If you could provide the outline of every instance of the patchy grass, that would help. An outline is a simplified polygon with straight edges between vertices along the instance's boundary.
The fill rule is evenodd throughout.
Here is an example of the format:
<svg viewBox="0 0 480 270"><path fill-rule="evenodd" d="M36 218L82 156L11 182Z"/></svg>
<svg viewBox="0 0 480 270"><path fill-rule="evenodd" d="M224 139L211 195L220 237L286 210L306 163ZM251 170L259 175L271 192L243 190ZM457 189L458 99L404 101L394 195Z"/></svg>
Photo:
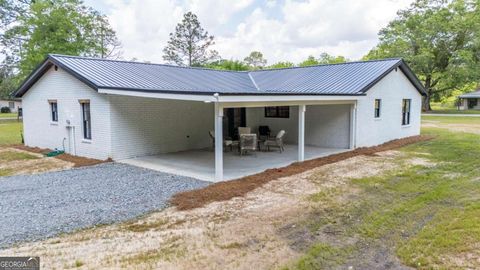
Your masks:
<svg viewBox="0 0 480 270"><path fill-rule="evenodd" d="M4 176L8 176L12 174L13 172L13 170L12 169L4 168L0 168L0 177Z"/></svg>
<svg viewBox="0 0 480 270"><path fill-rule="evenodd" d="M324 232L326 228L334 228L341 233L334 238L343 244L331 247L326 239L321 239L306 251L304 256L293 265L292 269L310 269L358 266L365 268L375 268L372 264L362 265L362 259L371 263L375 258L368 258L372 253L376 256L392 257L392 261L400 259L401 263L421 269L480 268L480 254L479 250L480 236L480 136L476 134L450 132L442 129L423 129L424 134L437 136L434 140L421 142L401 149L405 156L396 160L402 165L397 169L383 175L351 180L351 185L360 191L352 200L345 203L329 203L332 194L323 191L307 198L312 201L323 202L329 205L329 209L321 208L305 221L313 232ZM421 157L430 159L430 164L406 166L407 162ZM350 252L351 256L344 257L345 250ZM448 122L461 120L448 118ZM384 250L385 255L377 250Z"/></svg>
<svg viewBox="0 0 480 270"><path fill-rule="evenodd" d="M28 160L36 159L40 158L36 156L28 153L13 151L3 151L1 152L0 153L0 162L6 162L22 160Z"/></svg>
<svg viewBox="0 0 480 270"><path fill-rule="evenodd" d="M298 163L294 163L285 167L265 170L264 172L234 180L221 182L210 185L204 188L195 190L178 193L171 198L170 203L175 206L180 210L188 210L200 207L212 202L229 200L235 197L243 196L249 192L273 180L283 177L295 175L321 166L338 162L353 157L363 155L371 155L378 152L394 149L410 144L421 141L430 140L432 136L413 136L407 138L399 139L388 142L381 145L372 147L360 148L350 151L305 161Z"/></svg>
<svg viewBox="0 0 480 270"><path fill-rule="evenodd" d="M83 266L84 264L82 261L78 260L76 260L74 264L74 266L78 268L79 267Z"/></svg>
<svg viewBox="0 0 480 270"><path fill-rule="evenodd" d="M350 252L350 248L342 248L334 247L330 245L322 243L319 243L312 246L305 255L302 256L294 266L290 267L284 267L283 270L296 269L300 270L321 269L330 269L336 265L344 263L348 257Z"/></svg>
<svg viewBox="0 0 480 270"><path fill-rule="evenodd" d="M145 232L151 230L158 230L165 226L165 225L169 223L170 222L166 219L158 219L160 220L155 220L150 222L148 221L134 221L126 223L123 227L126 230L133 232Z"/></svg>
<svg viewBox="0 0 480 270"><path fill-rule="evenodd" d="M0 122L0 146L6 145L19 144L21 143L22 122Z"/></svg>
<svg viewBox="0 0 480 270"><path fill-rule="evenodd" d="M17 113L0 113L0 119L3 118L17 118Z"/></svg>
<svg viewBox="0 0 480 270"><path fill-rule="evenodd" d="M422 121L430 121L437 122L441 124L467 124L465 125L471 124L475 124L480 125L480 119L479 117L461 116L454 116L456 117L450 116L422 116Z"/></svg>
<svg viewBox="0 0 480 270"><path fill-rule="evenodd" d="M162 248L158 249L153 249L135 254L136 255L121 258L121 263L125 265L137 265L144 264L148 265L153 264L161 260L169 261L173 259L183 257L186 253L186 249L183 244L182 246L181 237L177 236L171 236L166 242L162 244Z"/></svg>
<svg viewBox="0 0 480 270"><path fill-rule="evenodd" d="M458 110L455 108L451 109L439 109L426 112L426 113L431 114L480 114L480 110Z"/></svg>

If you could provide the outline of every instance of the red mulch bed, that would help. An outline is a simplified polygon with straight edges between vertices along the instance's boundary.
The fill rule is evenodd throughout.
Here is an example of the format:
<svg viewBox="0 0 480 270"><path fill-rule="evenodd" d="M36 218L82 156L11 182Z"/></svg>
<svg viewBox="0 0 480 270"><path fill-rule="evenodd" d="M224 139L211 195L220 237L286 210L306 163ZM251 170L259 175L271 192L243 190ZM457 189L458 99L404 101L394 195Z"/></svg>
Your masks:
<svg viewBox="0 0 480 270"><path fill-rule="evenodd" d="M298 162L282 168L269 169L263 172L234 180L216 183L208 186L204 188L175 194L170 200L170 203L175 206L180 210L187 210L201 207L209 203L217 201L225 201L235 197L242 196L258 187L278 178L285 177L301 173L317 167L333 163L353 157L361 155L372 155L379 152L395 149L411 144L433 139L433 136L426 136L420 135L391 141L378 146L361 148L350 151L319 158L302 162Z"/></svg>

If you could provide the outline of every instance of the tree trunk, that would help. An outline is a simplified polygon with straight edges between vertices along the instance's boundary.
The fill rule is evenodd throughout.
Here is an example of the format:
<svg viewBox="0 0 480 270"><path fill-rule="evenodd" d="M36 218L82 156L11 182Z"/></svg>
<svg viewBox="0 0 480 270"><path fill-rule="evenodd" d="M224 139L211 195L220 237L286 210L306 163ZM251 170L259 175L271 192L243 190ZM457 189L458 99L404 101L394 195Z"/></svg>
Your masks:
<svg viewBox="0 0 480 270"><path fill-rule="evenodd" d="M430 111L432 110L431 107L430 103L431 99L431 95L430 91L427 91L426 95L423 100L422 107L422 111Z"/></svg>
<svg viewBox="0 0 480 270"><path fill-rule="evenodd" d="M432 94L431 85L431 76L429 75L427 75L425 81L426 96L423 98L422 107L422 111L431 111L431 107L430 103Z"/></svg>

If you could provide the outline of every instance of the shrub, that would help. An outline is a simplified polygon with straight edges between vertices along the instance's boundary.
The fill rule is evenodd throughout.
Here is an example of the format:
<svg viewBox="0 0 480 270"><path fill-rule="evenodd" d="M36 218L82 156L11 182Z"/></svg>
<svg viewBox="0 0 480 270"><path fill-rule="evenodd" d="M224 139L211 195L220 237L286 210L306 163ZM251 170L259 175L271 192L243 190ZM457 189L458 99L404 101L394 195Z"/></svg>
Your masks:
<svg viewBox="0 0 480 270"><path fill-rule="evenodd" d="M0 113L11 113L11 111L9 107L1 107L0 109Z"/></svg>

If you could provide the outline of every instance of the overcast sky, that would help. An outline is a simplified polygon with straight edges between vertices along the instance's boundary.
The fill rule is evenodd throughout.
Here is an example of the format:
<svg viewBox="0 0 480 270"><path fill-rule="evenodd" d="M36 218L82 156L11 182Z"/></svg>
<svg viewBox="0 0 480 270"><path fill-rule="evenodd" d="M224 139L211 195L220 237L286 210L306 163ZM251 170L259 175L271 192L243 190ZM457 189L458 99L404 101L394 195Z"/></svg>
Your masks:
<svg viewBox="0 0 480 270"><path fill-rule="evenodd" d="M317 56L323 52L338 55L343 55L351 59L358 59L367 53L377 42L377 32L396 16L397 10L408 7L412 0L307 0L301 1L283 0L151 0L85 0L87 4L107 15L123 46L123 57L127 59L136 58L143 61L162 62L162 50L166 44L169 33L173 31L185 12L192 11L197 15L204 28L215 36L216 43L215 48L224 59L242 59L253 50L261 51L270 64L280 61L298 62L311 55Z"/></svg>

